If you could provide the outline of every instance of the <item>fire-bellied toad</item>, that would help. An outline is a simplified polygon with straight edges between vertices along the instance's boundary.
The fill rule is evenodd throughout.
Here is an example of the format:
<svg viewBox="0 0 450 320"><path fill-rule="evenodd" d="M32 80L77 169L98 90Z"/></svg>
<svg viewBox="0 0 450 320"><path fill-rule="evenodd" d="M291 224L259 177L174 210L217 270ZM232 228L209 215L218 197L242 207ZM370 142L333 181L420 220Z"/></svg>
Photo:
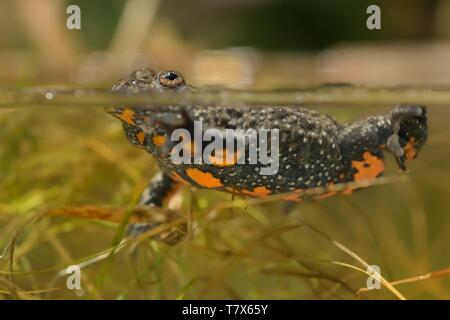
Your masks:
<svg viewBox="0 0 450 320"><path fill-rule="evenodd" d="M263 106L255 108L249 106L185 105L151 106L128 106L107 108L107 112L121 120L127 137L134 145L144 149L155 157L163 174L144 191L141 200L142 205L162 206L164 201L182 184L258 197L287 193L286 200L299 201L305 190L347 182L368 180L380 176L384 170L383 149L393 152L401 169L405 169L405 161L414 159L427 138L427 119L425 106L401 105L394 108L390 114L374 116L345 125L338 123L331 117L303 107L293 106ZM249 163L241 164L236 160L243 155L235 155L222 162L210 159L209 163L174 163L170 157L177 142L172 141L171 134L181 128L194 135L195 121L200 121L204 132L208 128L242 130L263 128L278 129L279 148L278 153L278 170L272 175L260 175L261 164ZM173 71L163 71L156 73L147 68L134 71L129 79L117 82L111 90L123 94L160 93L193 90L185 81L180 73ZM202 141L200 145L190 142L190 151L204 150L206 142ZM225 159L226 150L215 152L215 158ZM328 191L311 198L319 198L338 193L334 191ZM145 231L149 226L135 226L136 230ZM352 189L348 188L343 193L351 193Z"/></svg>

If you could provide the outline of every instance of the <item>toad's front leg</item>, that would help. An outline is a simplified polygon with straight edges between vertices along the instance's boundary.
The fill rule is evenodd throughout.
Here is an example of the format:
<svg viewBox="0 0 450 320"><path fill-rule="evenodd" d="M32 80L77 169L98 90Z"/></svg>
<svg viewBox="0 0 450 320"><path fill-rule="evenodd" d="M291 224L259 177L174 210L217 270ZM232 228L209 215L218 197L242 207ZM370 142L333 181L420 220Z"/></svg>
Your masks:
<svg viewBox="0 0 450 320"><path fill-rule="evenodd" d="M180 184L172 179L168 174L161 174L149 184L142 194L139 204L140 206L161 207L179 188ZM158 218L157 221L146 223L136 223L128 225L127 235L131 237L135 237L165 223L170 221L174 217L167 216ZM154 238L171 245L175 244L181 240L186 234L186 224L182 224L179 226L173 227Z"/></svg>
<svg viewBox="0 0 450 320"><path fill-rule="evenodd" d="M394 108L391 113L390 118L392 134L388 137L386 145L394 154L400 169L403 171L407 170L405 161L415 159L418 151L425 141L427 137L427 122L426 109L424 106L410 105L401 105Z"/></svg>
<svg viewBox="0 0 450 320"><path fill-rule="evenodd" d="M427 125L426 108L422 106L410 105L401 105L394 108L389 115L372 116L362 120L357 121L345 127L339 135L339 144L343 159L344 169L343 181L355 181L372 179L382 174L384 170L384 163L383 150L386 146L395 156L401 170L406 170L405 161L414 159L425 142L427 137Z"/></svg>

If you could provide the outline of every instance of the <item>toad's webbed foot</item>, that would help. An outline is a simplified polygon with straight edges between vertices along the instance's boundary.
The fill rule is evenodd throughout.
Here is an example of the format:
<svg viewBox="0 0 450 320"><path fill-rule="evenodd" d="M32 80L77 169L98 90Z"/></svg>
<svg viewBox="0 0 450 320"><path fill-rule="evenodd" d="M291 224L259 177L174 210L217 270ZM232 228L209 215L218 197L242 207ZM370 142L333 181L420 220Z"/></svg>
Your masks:
<svg viewBox="0 0 450 320"><path fill-rule="evenodd" d="M426 107L415 105L400 105L393 109L390 116L392 134L388 137L386 145L389 150L394 153L399 167L403 171L407 170L405 160L410 160L415 158L418 150L423 144L427 137L427 126Z"/></svg>

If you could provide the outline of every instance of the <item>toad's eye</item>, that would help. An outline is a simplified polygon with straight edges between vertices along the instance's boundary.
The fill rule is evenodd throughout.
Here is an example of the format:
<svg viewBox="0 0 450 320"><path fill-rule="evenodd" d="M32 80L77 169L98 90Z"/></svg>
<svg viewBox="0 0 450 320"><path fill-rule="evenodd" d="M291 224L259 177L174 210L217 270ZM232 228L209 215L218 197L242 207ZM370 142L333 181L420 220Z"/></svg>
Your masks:
<svg viewBox="0 0 450 320"><path fill-rule="evenodd" d="M159 83L163 86L167 88L175 88L179 86L184 85L185 82L182 76L178 72L174 71L164 71L160 73L159 78Z"/></svg>

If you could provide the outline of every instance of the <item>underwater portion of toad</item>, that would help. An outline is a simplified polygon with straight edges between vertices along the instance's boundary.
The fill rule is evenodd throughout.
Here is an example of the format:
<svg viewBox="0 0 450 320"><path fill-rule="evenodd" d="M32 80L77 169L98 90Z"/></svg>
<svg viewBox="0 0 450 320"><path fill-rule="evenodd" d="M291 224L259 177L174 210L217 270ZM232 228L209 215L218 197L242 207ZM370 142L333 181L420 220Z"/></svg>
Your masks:
<svg viewBox="0 0 450 320"><path fill-rule="evenodd" d="M181 184L258 197L287 193L285 200L300 201L304 190L348 182L369 180L381 175L385 168L383 150L392 152L401 170L406 170L405 162L416 158L427 137L427 119L425 107L416 105L401 105L394 108L390 114L373 116L346 125L338 123L331 117L303 107L285 106L238 107L215 105L170 105L163 108L149 105L145 106L128 106L105 109L109 113L121 120L127 138L136 146L144 149L155 157L161 169L161 174L142 194L140 205L162 206ZM203 131L213 128L223 132L228 129L245 131L251 129L264 128L269 130L276 129L278 134L277 167L273 174L261 174L261 163L240 163L239 159L246 158L246 154L227 155L227 148L215 152L208 162L174 163L171 156L178 142L171 139L172 133L178 129L184 129L193 137L196 122L201 122ZM123 94L130 94L177 92L193 90L185 81L180 73L173 71L163 71L156 73L148 68L134 71L130 79L118 81L111 90ZM192 154L207 147L208 142L202 141L200 145L189 141L189 149ZM139 225L135 229L138 233L147 230L151 226ZM330 191L312 198L321 198L338 193ZM347 188L343 193L350 194L354 189Z"/></svg>

